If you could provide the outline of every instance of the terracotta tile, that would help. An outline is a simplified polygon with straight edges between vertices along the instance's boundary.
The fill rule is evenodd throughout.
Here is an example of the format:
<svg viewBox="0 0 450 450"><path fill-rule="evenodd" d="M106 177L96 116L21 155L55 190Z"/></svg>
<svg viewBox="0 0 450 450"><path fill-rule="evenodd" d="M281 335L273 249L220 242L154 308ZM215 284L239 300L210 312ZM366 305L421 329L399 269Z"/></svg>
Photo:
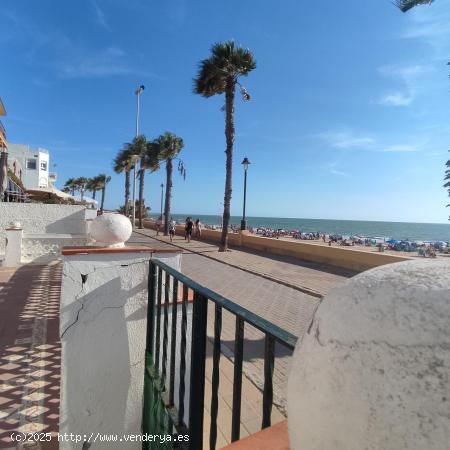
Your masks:
<svg viewBox="0 0 450 450"><path fill-rule="evenodd" d="M9 363L0 366L0 370L11 371L12 371L21 367L20 365L11 363Z"/></svg>

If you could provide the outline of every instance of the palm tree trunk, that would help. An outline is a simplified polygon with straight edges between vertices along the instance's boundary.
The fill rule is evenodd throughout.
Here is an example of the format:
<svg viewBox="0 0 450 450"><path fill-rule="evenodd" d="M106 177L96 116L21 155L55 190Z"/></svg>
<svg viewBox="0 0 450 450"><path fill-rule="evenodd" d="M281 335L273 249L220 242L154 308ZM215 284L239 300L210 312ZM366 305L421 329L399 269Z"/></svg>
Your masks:
<svg viewBox="0 0 450 450"><path fill-rule="evenodd" d="M100 209L101 213L103 213L104 205L105 195L106 187L105 185L102 189L101 203L101 207Z"/></svg>
<svg viewBox="0 0 450 450"><path fill-rule="evenodd" d="M96 198L96 191L98 190L94 189L92 191L92 199L95 200Z"/></svg>
<svg viewBox="0 0 450 450"><path fill-rule="evenodd" d="M165 222L164 227L164 235L168 237L169 231L170 212L171 206L171 192L173 183L172 182L173 164L172 159L168 158L166 164L166 184L165 201L164 218Z"/></svg>
<svg viewBox="0 0 450 450"><path fill-rule="evenodd" d="M125 173L125 215L128 216L129 214L130 204L129 206L130 200L130 171L127 170Z"/></svg>
<svg viewBox="0 0 450 450"><path fill-rule="evenodd" d="M228 230L230 219L230 212L232 192L232 161L234 137L234 107L235 85L235 81L233 77L229 77L227 80L225 93L226 105L226 124L225 128L226 144L226 174L224 199L223 224L219 251L226 252L228 248Z"/></svg>
<svg viewBox="0 0 450 450"><path fill-rule="evenodd" d="M140 175L139 184L139 200L138 204L139 212L138 210L139 224L139 229L143 229L143 210L144 188L144 184L145 168L143 168L142 163L141 161Z"/></svg>

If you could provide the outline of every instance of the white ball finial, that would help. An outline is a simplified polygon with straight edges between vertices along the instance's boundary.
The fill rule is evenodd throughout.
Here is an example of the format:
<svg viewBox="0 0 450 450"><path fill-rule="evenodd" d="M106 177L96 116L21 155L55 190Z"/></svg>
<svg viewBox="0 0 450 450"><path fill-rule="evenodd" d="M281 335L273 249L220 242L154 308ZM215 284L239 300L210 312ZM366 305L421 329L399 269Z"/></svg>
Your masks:
<svg viewBox="0 0 450 450"><path fill-rule="evenodd" d="M97 216L92 222L90 229L91 237L97 242L109 247L116 248L120 248L125 246L125 242L129 239L132 233L132 226L130 220L123 215L116 213L107 213Z"/></svg>

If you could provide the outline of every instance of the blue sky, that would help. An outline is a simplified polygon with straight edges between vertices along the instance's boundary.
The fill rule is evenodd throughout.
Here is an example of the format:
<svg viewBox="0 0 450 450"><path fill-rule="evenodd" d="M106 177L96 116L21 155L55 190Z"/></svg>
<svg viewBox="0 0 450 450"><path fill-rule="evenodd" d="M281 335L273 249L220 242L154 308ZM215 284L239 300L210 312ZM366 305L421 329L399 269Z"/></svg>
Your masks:
<svg viewBox="0 0 450 450"><path fill-rule="evenodd" d="M67 177L92 176L104 171L114 176L107 193L107 206L113 208L123 203L123 176L113 174L111 161L118 150L133 137L135 124L135 88L141 83L147 87L141 98L141 131L150 139L170 129L186 141L182 156L187 168L187 181L175 174L173 205L174 213L218 214L222 207L225 169L223 97L205 99L191 93L198 62L208 56L211 43L231 39L253 50L258 66L243 82L252 96L251 102L236 101L236 129L232 213L241 214L243 174L240 163L245 155L250 159L247 215L266 216L430 222L448 221L447 199L442 180L450 142L449 98L450 2L440 0L403 14L388 0L303 2L258 0L217 2L194 0L151 1L145 0L81 0L73 2L2 0L0 42L2 61L0 92L9 115L3 120L11 142L49 148L61 187ZM165 179L164 172L146 175L146 200L155 210L159 210L159 185Z"/></svg>

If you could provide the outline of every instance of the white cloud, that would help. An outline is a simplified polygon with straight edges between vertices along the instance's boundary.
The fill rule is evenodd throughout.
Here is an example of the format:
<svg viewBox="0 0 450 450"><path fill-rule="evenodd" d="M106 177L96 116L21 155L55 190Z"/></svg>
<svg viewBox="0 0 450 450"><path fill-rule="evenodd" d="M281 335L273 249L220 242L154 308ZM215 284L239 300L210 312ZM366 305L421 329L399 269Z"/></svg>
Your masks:
<svg viewBox="0 0 450 450"><path fill-rule="evenodd" d="M401 32L400 37L404 39L414 39L422 43L428 44L432 51L431 57L437 60L448 58L450 51L450 42L448 38L450 31L450 7L449 3L445 1L435 2L430 8L419 8L412 10L408 17L408 26Z"/></svg>
<svg viewBox="0 0 450 450"><path fill-rule="evenodd" d="M423 65L417 64L407 66L391 65L383 66L378 69L379 73L383 76L399 80L405 87L405 92L392 92L384 95L379 99L378 103L382 105L393 106L409 106L415 99L419 86L426 77L426 74L434 70L430 65Z"/></svg>
<svg viewBox="0 0 450 450"><path fill-rule="evenodd" d="M356 135L351 131L341 131L335 132L329 131L324 133L319 134L318 137L325 141L332 147L345 149L349 148L360 147L367 147L373 145L375 141L372 137L368 136Z"/></svg>
<svg viewBox="0 0 450 450"><path fill-rule="evenodd" d="M114 47L110 47L93 54L88 55L83 52L78 57L72 52L71 57L57 63L57 67L62 78L81 78L100 77L116 75L124 75L132 72L132 69L124 63L123 59L124 53L121 49Z"/></svg>
<svg viewBox="0 0 450 450"><path fill-rule="evenodd" d="M386 152L415 152L419 151L417 147L413 145L405 144L398 144L396 145L391 145L386 147L382 147L381 151Z"/></svg>
<svg viewBox="0 0 450 450"><path fill-rule="evenodd" d="M380 101L379 99L379 104L390 106L408 106L412 102L414 98L411 94L407 95L405 95L401 93L390 93L392 94L387 94L381 97Z"/></svg>
<svg viewBox="0 0 450 450"><path fill-rule="evenodd" d="M349 175L348 173L341 171L337 169L331 168L328 169L329 173L340 176L348 177Z"/></svg>
<svg viewBox="0 0 450 450"><path fill-rule="evenodd" d="M404 143L385 143L383 139L377 138L371 135L366 135L360 134L348 129L340 131L328 131L315 135L315 137L323 141L329 146L333 148L352 150L359 150L377 152L404 153L420 151L420 147L423 147L424 143L422 142L414 144ZM335 168L335 164L328 166L328 170L332 173L340 175L345 175Z"/></svg>
<svg viewBox="0 0 450 450"><path fill-rule="evenodd" d="M94 9L96 22L103 28L108 31L112 31L106 19L105 15L103 11L95 0L92 0L92 5Z"/></svg>

